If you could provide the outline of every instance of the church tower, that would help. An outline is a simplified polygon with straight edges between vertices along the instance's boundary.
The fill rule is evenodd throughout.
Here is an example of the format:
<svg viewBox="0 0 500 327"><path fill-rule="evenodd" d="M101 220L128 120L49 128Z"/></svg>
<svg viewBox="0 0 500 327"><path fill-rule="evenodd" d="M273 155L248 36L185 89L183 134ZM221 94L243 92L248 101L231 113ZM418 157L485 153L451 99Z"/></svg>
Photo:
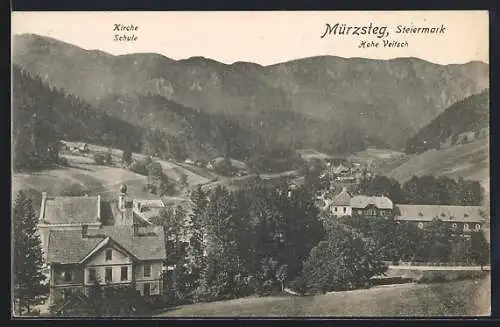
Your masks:
<svg viewBox="0 0 500 327"><path fill-rule="evenodd" d="M119 210L124 211L126 208L126 202L127 190L127 186L124 184L123 183L120 187L119 202L118 204Z"/></svg>

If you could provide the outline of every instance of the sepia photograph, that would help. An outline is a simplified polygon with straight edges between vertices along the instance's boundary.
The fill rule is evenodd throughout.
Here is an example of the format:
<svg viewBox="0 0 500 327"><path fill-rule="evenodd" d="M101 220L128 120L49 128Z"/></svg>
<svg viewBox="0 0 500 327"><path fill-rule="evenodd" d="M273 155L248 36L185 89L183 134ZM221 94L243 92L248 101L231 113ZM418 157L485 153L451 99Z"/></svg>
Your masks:
<svg viewBox="0 0 500 327"><path fill-rule="evenodd" d="M202 318L207 317L256 318L403 317L487 317L491 315L489 16L487 11L277 11L37 12L13 11L11 17L11 118L11 317L37 319L92 317Z"/></svg>

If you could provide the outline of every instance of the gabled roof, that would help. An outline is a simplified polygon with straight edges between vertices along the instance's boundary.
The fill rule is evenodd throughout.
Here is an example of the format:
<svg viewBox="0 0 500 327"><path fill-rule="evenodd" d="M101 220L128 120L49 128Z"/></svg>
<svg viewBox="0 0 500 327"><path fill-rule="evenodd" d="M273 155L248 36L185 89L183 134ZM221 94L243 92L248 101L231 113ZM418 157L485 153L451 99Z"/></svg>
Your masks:
<svg viewBox="0 0 500 327"><path fill-rule="evenodd" d="M481 222L487 220L486 216L484 216L485 210L479 206L460 206L438 205L397 205L396 210L395 219L399 220L424 221L432 221L435 217L443 221L452 222Z"/></svg>
<svg viewBox="0 0 500 327"><path fill-rule="evenodd" d="M384 196L372 196L359 195L352 197L352 198L350 202L351 207L355 209L361 209L365 208L369 205L373 205L380 209L393 209L393 205L392 201L388 198Z"/></svg>
<svg viewBox="0 0 500 327"><path fill-rule="evenodd" d="M106 226L95 230L88 229L87 233L87 237L83 237L81 230L51 230L49 235L47 261L49 263L60 263L62 264L79 263L85 258L97 247L108 238L129 253L139 260L166 260L166 252L164 240L164 234L161 227L141 228L139 230L140 234L134 234L134 226Z"/></svg>
<svg viewBox="0 0 500 327"><path fill-rule="evenodd" d="M100 219L100 196L57 196L48 198L46 197L42 199L41 218L44 222L51 224L81 224L98 223Z"/></svg>
<svg viewBox="0 0 500 327"><path fill-rule="evenodd" d="M331 204L331 205L336 206L349 206L350 204L351 199L351 195L348 193L346 188L344 187L340 193L339 193L332 199Z"/></svg>

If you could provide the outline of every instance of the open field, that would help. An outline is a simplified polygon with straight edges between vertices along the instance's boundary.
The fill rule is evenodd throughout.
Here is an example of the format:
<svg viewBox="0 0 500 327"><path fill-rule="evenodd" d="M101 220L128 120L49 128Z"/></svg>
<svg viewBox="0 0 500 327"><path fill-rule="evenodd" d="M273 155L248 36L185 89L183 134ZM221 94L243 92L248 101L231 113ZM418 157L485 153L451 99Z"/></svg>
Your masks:
<svg viewBox="0 0 500 327"><path fill-rule="evenodd" d="M411 159L387 173L387 176L392 177L401 182L408 180L414 175L419 176L426 175L445 176L453 178L463 177L463 178L483 181L489 179L489 144L487 139L480 139L467 144L459 145L440 150L433 149L412 157Z"/></svg>
<svg viewBox="0 0 500 327"><path fill-rule="evenodd" d="M78 185L90 195L100 194L104 198L115 197L121 184L127 184L129 196L140 198L151 198L155 196L143 191L143 187L147 182L147 178L118 166L111 167L98 165L93 161L93 154L98 152L107 153L109 148L96 145L88 144L90 153L86 155L75 154L67 151L63 152L60 156L68 161L68 166L60 166L35 172L25 173L14 173L12 177L12 189L13 193L23 189L33 189L40 192L44 191L52 195L58 195L69 186ZM170 180L178 182L183 174L187 175L187 182L189 186L206 183L216 178L216 174L207 169L160 159L153 158L160 163L165 173ZM122 151L118 149L111 149L113 161L117 163L121 163ZM133 153L133 159L145 160L146 156L141 154Z"/></svg>
<svg viewBox="0 0 500 327"><path fill-rule="evenodd" d="M142 188L146 181L146 177L126 170L121 168L101 166L91 163L82 163L83 159L77 162L68 157L70 167L58 167L53 169L29 173L15 173L12 178L12 191L14 193L22 189L33 189L42 192L44 191L51 195L58 195L66 188L71 185L80 185L82 189L87 190L89 195L95 195L99 194L104 198L116 196L120 185L123 183L127 184L129 194L135 197L148 197L147 193L143 192Z"/></svg>
<svg viewBox="0 0 500 327"><path fill-rule="evenodd" d="M365 290L331 293L315 296L251 297L226 301L188 305L173 308L158 315L158 317L194 317L199 316L238 317L254 317L258 316L273 317L294 317L363 316L387 317L416 316L485 316L491 313L491 277L480 279L435 284L404 284L381 286Z"/></svg>
<svg viewBox="0 0 500 327"><path fill-rule="evenodd" d="M307 161L315 158L323 160L333 158L333 156L331 156L322 152L312 149L299 149L295 151L303 158L303 159Z"/></svg>
<svg viewBox="0 0 500 327"><path fill-rule="evenodd" d="M408 160L408 156L404 153L387 149L369 148L363 151L355 153L347 157L347 159L353 162L357 162L365 166L369 166L373 169L378 173L382 174L391 170L399 166Z"/></svg>

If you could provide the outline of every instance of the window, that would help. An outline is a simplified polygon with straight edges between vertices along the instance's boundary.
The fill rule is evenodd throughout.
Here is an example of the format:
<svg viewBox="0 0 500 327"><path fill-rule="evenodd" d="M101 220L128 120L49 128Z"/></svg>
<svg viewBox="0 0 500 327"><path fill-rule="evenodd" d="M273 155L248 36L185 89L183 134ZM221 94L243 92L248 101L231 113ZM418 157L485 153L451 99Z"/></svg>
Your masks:
<svg viewBox="0 0 500 327"><path fill-rule="evenodd" d="M334 211L337 212L337 207L334 207Z"/></svg>
<svg viewBox="0 0 500 327"><path fill-rule="evenodd" d="M68 282L72 280L72 271L68 269L64 271L63 274L64 281Z"/></svg>
<svg viewBox="0 0 500 327"><path fill-rule="evenodd" d="M366 211L366 214L371 216L375 216L376 214L376 210L374 209L370 209Z"/></svg>
<svg viewBox="0 0 500 327"><path fill-rule="evenodd" d="M105 267L105 282L111 282L112 280L112 269L111 267L107 267L106 269Z"/></svg>
<svg viewBox="0 0 500 327"><path fill-rule="evenodd" d="M150 277L151 273L151 265L149 264L145 264L144 267L144 277Z"/></svg>
<svg viewBox="0 0 500 327"><path fill-rule="evenodd" d="M418 228L423 229L423 223L421 222L418 223Z"/></svg>
<svg viewBox="0 0 500 327"><path fill-rule="evenodd" d="M343 210L344 213L346 213L346 207L344 207Z"/></svg>
<svg viewBox="0 0 500 327"><path fill-rule="evenodd" d="M469 225L468 224L464 224L464 229L463 227L464 231L468 231L469 229Z"/></svg>
<svg viewBox="0 0 500 327"><path fill-rule="evenodd" d="M128 280L128 267L121 267L121 281L124 281Z"/></svg>
<svg viewBox="0 0 500 327"><path fill-rule="evenodd" d="M105 260L110 261L108 260L112 260L112 249L107 249L105 252Z"/></svg>
<svg viewBox="0 0 500 327"><path fill-rule="evenodd" d="M97 281L96 280L96 272L95 268L89 268L88 271L88 278L89 282Z"/></svg>
<svg viewBox="0 0 500 327"><path fill-rule="evenodd" d="M455 223L453 223L452 226L453 229L456 229L457 228L457 224Z"/></svg>
<svg viewBox="0 0 500 327"><path fill-rule="evenodd" d="M150 294L150 288L151 288L149 283L145 283L144 286L144 294L145 296L149 296Z"/></svg>
<svg viewBox="0 0 500 327"><path fill-rule="evenodd" d="M475 230L478 231L479 231L481 227L480 224L475 224Z"/></svg>

